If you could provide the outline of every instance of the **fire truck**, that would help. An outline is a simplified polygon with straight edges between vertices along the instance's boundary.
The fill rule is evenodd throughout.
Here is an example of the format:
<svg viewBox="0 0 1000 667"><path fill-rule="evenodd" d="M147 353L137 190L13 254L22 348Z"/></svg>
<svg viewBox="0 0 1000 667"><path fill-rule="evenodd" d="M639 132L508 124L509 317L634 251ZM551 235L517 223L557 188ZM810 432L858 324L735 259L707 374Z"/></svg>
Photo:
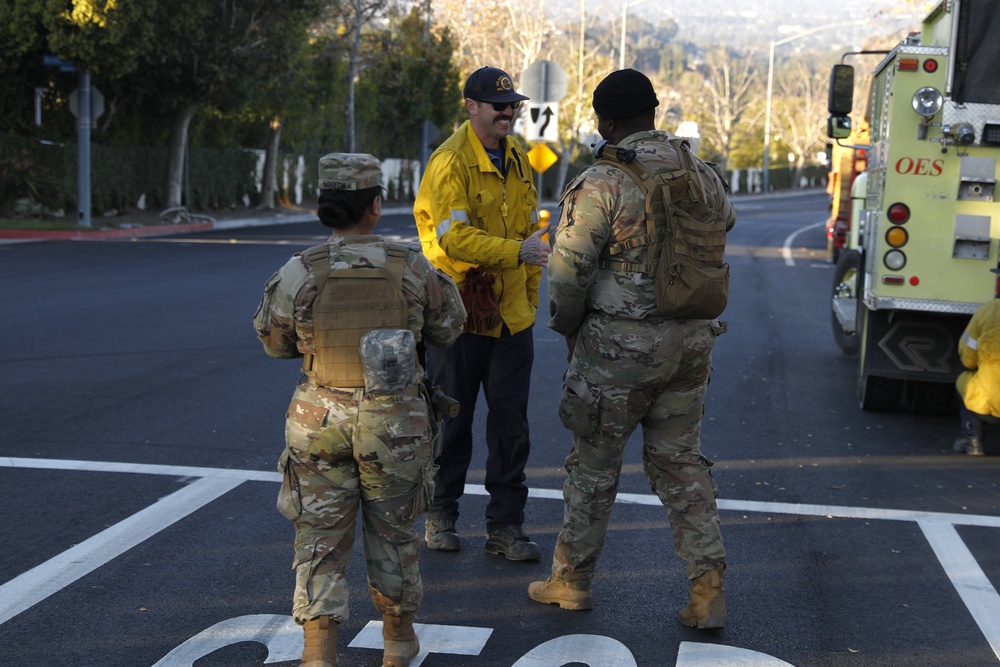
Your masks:
<svg viewBox="0 0 1000 667"><path fill-rule="evenodd" d="M851 217L851 190L856 178L867 169L868 133L867 127L863 127L859 130L852 131L847 139L833 144L830 148L830 167L828 189L830 196L830 213L826 224L827 240L827 249L830 253L832 262L836 264L847 243Z"/></svg>
<svg viewBox="0 0 1000 667"><path fill-rule="evenodd" d="M866 177L856 180L850 234L836 265L831 298L831 316L835 340L845 353L857 356L857 398L861 409L881 411L908 409L917 413L946 414L955 408L954 379L962 369L956 344L973 312L994 295L1000 225L1000 203L994 200L1000 153L1000 3L995 0L945 0L928 14L919 33L913 33L883 56L872 77L865 113L869 134ZM834 64L830 82L828 135L839 142L851 137L854 88L854 67Z"/></svg>

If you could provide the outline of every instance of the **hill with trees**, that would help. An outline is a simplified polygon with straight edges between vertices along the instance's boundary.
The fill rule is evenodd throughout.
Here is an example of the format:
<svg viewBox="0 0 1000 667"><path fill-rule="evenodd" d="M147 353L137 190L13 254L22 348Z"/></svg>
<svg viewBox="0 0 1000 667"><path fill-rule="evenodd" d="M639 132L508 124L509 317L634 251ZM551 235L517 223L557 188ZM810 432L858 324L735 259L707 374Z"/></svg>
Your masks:
<svg viewBox="0 0 1000 667"><path fill-rule="evenodd" d="M914 1L873 9L867 33L826 29L809 38L786 40L831 18L830 9L791 0L754 0L734 9L732 3L710 0L701 3L633 2L621 54L622 4L605 0L499 0L493 4L469 0L249 0L147 0L131 3L0 0L0 73L6 94L0 100L0 213L12 213L17 202L34 201L50 210L73 209L77 127L68 107L82 70L104 96L105 110L92 128L95 211L125 209L143 201L152 209L183 205L197 210L238 205L269 206L315 188L314 163L319 154L336 150L370 152L381 159L400 158L419 169L428 121L445 135L462 119L461 84L470 72L485 63L504 68L517 80L528 65L538 60L554 60L567 72L568 92L559 105L558 167L545 175L545 196L557 196L571 169L585 163L595 124L589 97L598 81L622 62L648 74L659 92L658 127L674 132L684 123L700 127L700 154L733 169L761 168L768 42L781 39L791 43L775 52L771 158L792 156L789 166L798 171L814 163L823 146L827 68L845 47L880 32L896 33L918 27ZM846 0L835 9L853 19L872 0ZM75 65L75 73L45 64L52 55ZM413 193L400 184L393 193L405 200Z"/></svg>

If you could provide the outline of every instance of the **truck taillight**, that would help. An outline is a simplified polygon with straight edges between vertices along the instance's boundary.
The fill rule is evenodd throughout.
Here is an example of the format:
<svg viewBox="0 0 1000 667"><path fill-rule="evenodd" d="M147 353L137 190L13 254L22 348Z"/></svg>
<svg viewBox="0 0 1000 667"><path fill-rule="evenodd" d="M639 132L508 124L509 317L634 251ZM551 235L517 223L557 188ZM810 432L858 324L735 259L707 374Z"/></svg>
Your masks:
<svg viewBox="0 0 1000 667"><path fill-rule="evenodd" d="M899 271L906 265L906 257L904 253L897 249L888 251L884 256L883 261L887 268L893 271ZM902 284L902 278L899 283L889 283L892 284Z"/></svg>
<svg viewBox="0 0 1000 667"><path fill-rule="evenodd" d="M888 208L887 213L888 219L895 224L901 224L906 222L910 216L910 210L905 204L896 202Z"/></svg>
<svg viewBox="0 0 1000 667"><path fill-rule="evenodd" d="M930 73L936 72L938 68L938 64L936 60L932 59L926 59L923 64L923 68L925 72Z"/></svg>
<svg viewBox="0 0 1000 667"><path fill-rule="evenodd" d="M905 229L898 226L893 226L886 233L886 241L892 248L899 248L906 244L908 239L908 235Z"/></svg>

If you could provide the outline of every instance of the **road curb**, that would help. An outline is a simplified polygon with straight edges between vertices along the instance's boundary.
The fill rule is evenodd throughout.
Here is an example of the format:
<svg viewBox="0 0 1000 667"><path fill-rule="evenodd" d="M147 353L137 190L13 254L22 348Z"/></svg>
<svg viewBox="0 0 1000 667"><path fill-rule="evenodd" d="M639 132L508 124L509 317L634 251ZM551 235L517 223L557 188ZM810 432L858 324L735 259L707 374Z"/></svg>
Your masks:
<svg viewBox="0 0 1000 667"><path fill-rule="evenodd" d="M51 240L71 240L78 241L153 237L211 231L318 221L315 212L288 215L284 214L186 224L170 224L99 230L0 230L0 245L14 243ZM775 192L768 194L736 194L731 197L734 204L745 202L810 195L823 191L817 187L799 190ZM382 215L404 215L412 212L412 207L394 207L383 209ZM558 202L541 202L542 207L551 210L558 210Z"/></svg>
<svg viewBox="0 0 1000 667"><path fill-rule="evenodd" d="M291 215L279 215L264 217L246 218L185 224L171 224L129 227L99 230L0 230L0 244L5 243L51 240L97 240L152 237L221 230L306 222L317 220L314 213Z"/></svg>

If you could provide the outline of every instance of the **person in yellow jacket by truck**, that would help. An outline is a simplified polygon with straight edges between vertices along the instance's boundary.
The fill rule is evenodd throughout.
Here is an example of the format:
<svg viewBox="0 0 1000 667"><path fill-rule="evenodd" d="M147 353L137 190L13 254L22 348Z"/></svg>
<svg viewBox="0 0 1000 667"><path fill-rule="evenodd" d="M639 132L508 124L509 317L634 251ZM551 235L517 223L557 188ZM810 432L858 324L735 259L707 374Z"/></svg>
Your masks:
<svg viewBox="0 0 1000 667"><path fill-rule="evenodd" d="M488 449L485 483L490 499L486 509L487 551L517 561L538 561L541 550L522 530L527 492L524 472L530 449L527 409L533 351L533 333L542 269L546 265L551 246L542 238L537 215L538 197L526 152L510 133L519 105L528 98L516 91L508 74L495 67L482 67L471 74L464 87L464 105L470 117L430 157L413 208L424 256L458 283L469 315L463 333L449 350L428 349L426 370L447 395L460 401L460 415L446 421L442 453L438 458L434 500L427 512L425 535L428 548L444 551L459 551L461 543L455 526L473 448L472 427L475 407L481 389L487 401L486 444Z"/></svg>
<svg viewBox="0 0 1000 667"><path fill-rule="evenodd" d="M1000 264L992 272L998 274L997 297L981 306L972 317L959 342L959 355L964 366L968 369L960 374L956 381L956 386L962 400L961 411L962 436L953 445L956 451L975 456L985 455L984 445L985 423L1000 423Z"/></svg>

